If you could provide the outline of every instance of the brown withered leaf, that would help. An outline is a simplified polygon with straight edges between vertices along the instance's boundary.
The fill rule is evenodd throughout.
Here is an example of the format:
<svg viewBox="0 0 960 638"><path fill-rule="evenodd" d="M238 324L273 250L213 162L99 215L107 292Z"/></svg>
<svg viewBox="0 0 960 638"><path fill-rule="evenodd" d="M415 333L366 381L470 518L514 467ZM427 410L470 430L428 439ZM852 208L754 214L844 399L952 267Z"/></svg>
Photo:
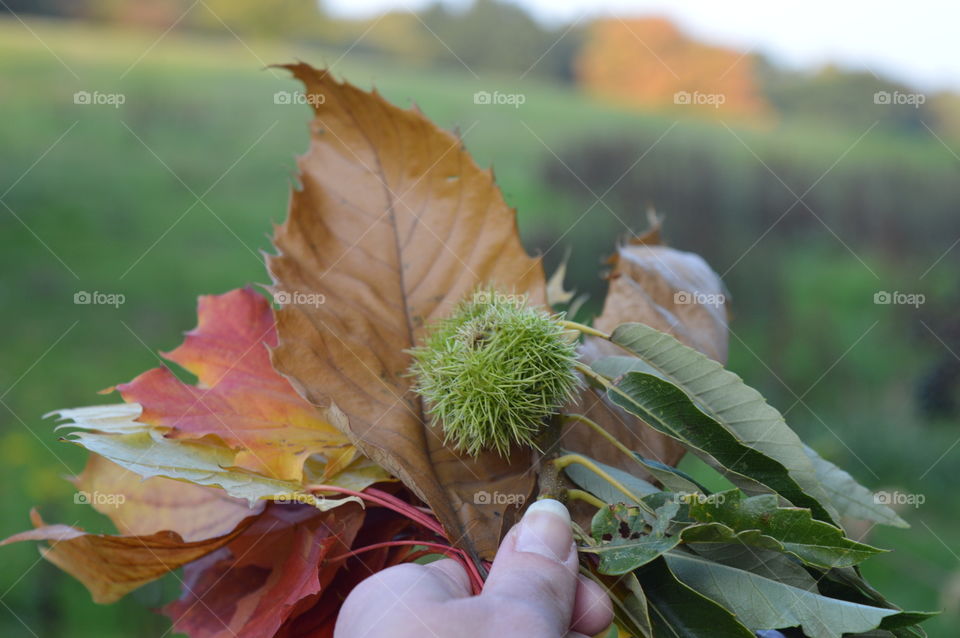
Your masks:
<svg viewBox="0 0 960 638"><path fill-rule="evenodd" d="M94 508L111 519L120 533L128 536L147 535L166 530L176 532L187 542L199 541L228 534L245 518L261 512L266 502L258 501L252 508L246 500L231 497L221 489L192 484L161 477L144 478L98 455L91 453L84 471L72 480L78 490L96 497L88 499ZM111 499L97 498L96 495L110 495Z"/></svg>
<svg viewBox="0 0 960 638"><path fill-rule="evenodd" d="M31 519L35 529L17 534L0 542L0 546L15 542L34 540L51 542L51 546L41 550L43 557L73 576L87 587L95 603L112 603L133 590L170 572L215 551L237 537L255 521L257 514L244 519L230 532L221 536L193 542L184 542L180 535L170 530L144 536L116 536L87 533L80 529L63 524L45 525L38 512L33 509Z"/></svg>
<svg viewBox="0 0 960 638"><path fill-rule="evenodd" d="M338 574L345 560L329 560L348 551L365 517L364 510L354 503L323 514L312 507L296 505L270 505L261 517L242 534L226 546L184 568L184 585L181 597L163 608L163 612L171 618L174 630L187 634L193 638L257 638L274 636L285 622L312 607Z"/></svg>
<svg viewBox="0 0 960 638"><path fill-rule="evenodd" d="M198 327L187 334L183 344L163 356L197 376L197 385L185 384L167 366L150 370L117 388L128 403L138 403L144 408L139 421L164 429L166 438L197 440L214 435L236 451L235 464L265 476L298 482L302 480L304 463L312 455L323 455L330 476L344 469L354 458L356 451L345 436L327 421L328 416L303 400L285 379L272 368L267 348L276 344L273 311L267 299L247 287L219 295L203 295L198 302Z"/></svg>
<svg viewBox="0 0 960 638"><path fill-rule="evenodd" d="M443 444L442 435L428 424L422 403L411 390L412 380L405 374L411 359L404 351L416 344L427 324L448 314L459 300L484 283L506 292L529 293L532 303L545 303L545 281L541 261L527 256L518 238L515 212L506 205L490 171L479 168L454 136L439 129L417 110L402 110L379 96L335 80L328 73L300 64L286 67L303 82L315 112L309 152L299 159L301 189L293 191L288 221L276 230L274 241L279 255L267 257L276 293L285 293L287 302L276 315L280 343L273 351L273 364L311 402L343 417L333 420L363 453L396 475L432 508L452 540L476 556L491 558L497 548L505 505L475 503L478 491L530 495L535 481L530 452L518 452L505 460L492 452L474 459L458 455Z"/></svg>
<svg viewBox="0 0 960 638"><path fill-rule="evenodd" d="M721 362L726 360L728 343L726 291L719 277L700 256L661 245L659 221L654 219L652 229L644 235L619 248L612 258L609 288L602 313L594 322L595 327L608 332L625 322L641 322L672 335L682 342ZM685 451L678 443L647 426L612 403L594 389L585 388L581 395L580 412L602 425L619 440L644 456L675 466ZM607 442L582 425L572 424L564 433L563 442L566 447L633 473L638 472L638 466ZM626 354L616 346L597 338L587 338L581 352L582 359L588 363L603 356Z"/></svg>

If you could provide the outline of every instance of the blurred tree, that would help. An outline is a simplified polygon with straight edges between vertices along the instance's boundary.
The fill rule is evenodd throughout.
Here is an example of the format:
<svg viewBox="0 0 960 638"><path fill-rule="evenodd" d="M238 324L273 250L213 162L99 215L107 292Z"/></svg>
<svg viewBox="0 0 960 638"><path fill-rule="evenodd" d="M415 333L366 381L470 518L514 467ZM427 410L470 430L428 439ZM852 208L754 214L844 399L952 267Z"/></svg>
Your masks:
<svg viewBox="0 0 960 638"><path fill-rule="evenodd" d="M519 75L528 73L570 81L572 61L580 42L580 32L577 28L545 29L519 6L498 0L477 0L465 9L453 11L438 2L419 14L406 11L396 11L364 20L338 20L328 17L317 0L287 0L281 3L258 0L208 0L196 7L188 0L15 0L16 5L32 6L49 5L49 13L62 13L67 5L83 8L82 14L98 20L165 27L179 20L179 27L222 33L225 24L237 33L266 37L307 39L353 50L379 53L401 58L410 63L440 63L461 68L461 62L472 69L498 71Z"/></svg>
<svg viewBox="0 0 960 638"><path fill-rule="evenodd" d="M374 19L359 21L339 21L337 31L332 40L344 47L351 47L357 51L367 51L384 54L402 59L407 63L419 64L432 63L450 54L436 38L426 30L415 13L404 11L394 11Z"/></svg>
<svg viewBox="0 0 960 638"><path fill-rule="evenodd" d="M920 376L915 385L914 396L919 411L928 420L953 421L960 415L960 362L954 354L960 349L960 322L953 311L956 305L954 297L946 307L936 309L932 312L928 311L927 321L932 323L933 328L926 328L921 335L926 338L931 331L947 347L937 350L941 353L935 360L929 363L926 372Z"/></svg>
<svg viewBox="0 0 960 638"><path fill-rule="evenodd" d="M225 24L235 31L249 35L276 37L308 37L322 34L325 19L316 0L286 0L282 3L268 2L261 0L206 0L203 4L190 12L185 20L189 26L216 31L222 31Z"/></svg>
<svg viewBox="0 0 960 638"><path fill-rule="evenodd" d="M167 27L174 22L190 7L180 0L87 0L87 9L84 16L102 21L157 27Z"/></svg>
<svg viewBox="0 0 960 638"><path fill-rule="evenodd" d="M333 31L330 27L332 21L326 17L321 5L315 0L286 0L282 2L264 2L260 0L207 0L197 5L191 0L38 0L43 4L70 6L71 15L102 21L166 28L175 23L180 28L217 32L224 32L224 23L235 32L252 35L272 37L329 39ZM37 0L15 0L19 3L37 4ZM57 13L65 14L65 10Z"/></svg>
<svg viewBox="0 0 960 638"><path fill-rule="evenodd" d="M579 32L575 27L565 34L566 28L554 31L543 28L519 6L496 0L477 0L465 11L453 11L438 2L421 13L423 37L440 40L442 58L459 66L458 58L471 68L496 70L519 75L528 73L553 76L563 79L571 79L571 61L580 41ZM456 58L445 48L448 46Z"/></svg>
<svg viewBox="0 0 960 638"><path fill-rule="evenodd" d="M838 126L850 126L864 130L879 120L886 128L910 133L925 132L923 122L933 123L936 119L925 95L903 84L878 77L869 72L846 71L833 66L827 66L813 73L786 71L764 60L758 67L758 75L762 89L775 108L786 118L806 119Z"/></svg>
<svg viewBox="0 0 960 638"><path fill-rule="evenodd" d="M0 13L9 12L15 13L70 16L81 15L85 12L86 8L89 3L83 0L6 0L0 7Z"/></svg>
<svg viewBox="0 0 960 638"><path fill-rule="evenodd" d="M699 107L697 112L730 115L755 116L769 113L769 108L756 82L754 56L698 42L681 33L669 20L658 18L630 19L611 18L597 20L589 26L585 43L575 59L577 81L589 92L602 97L640 106L657 108L678 105ZM723 103L709 97L720 95Z"/></svg>
<svg viewBox="0 0 960 638"><path fill-rule="evenodd" d="M933 96L930 102L930 108L933 112L935 119L934 126L938 133L948 140L960 144L960 94L945 92Z"/></svg>

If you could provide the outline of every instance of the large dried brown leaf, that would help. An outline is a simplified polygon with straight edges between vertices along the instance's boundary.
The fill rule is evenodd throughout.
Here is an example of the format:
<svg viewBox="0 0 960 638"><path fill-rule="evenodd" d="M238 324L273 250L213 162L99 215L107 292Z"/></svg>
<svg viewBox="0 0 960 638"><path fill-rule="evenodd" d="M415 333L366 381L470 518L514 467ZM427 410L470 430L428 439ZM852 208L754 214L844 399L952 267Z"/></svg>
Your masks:
<svg viewBox="0 0 960 638"><path fill-rule="evenodd" d="M290 295L277 316L279 343L273 354L273 363L309 401L344 417L334 424L343 429L362 452L398 476L432 507L452 540L480 557L491 558L497 546L506 506L474 503L478 491L530 495L535 483L529 452L518 452L507 460L490 453L475 459L460 456L444 445L441 434L427 424L423 404L411 391L411 379L404 375L411 360L404 350L415 345L429 322L447 315L458 301L482 283L510 292L529 293L533 303L545 303L545 282L541 262L526 255L518 237L515 214L505 203L490 171L478 168L456 137L437 128L417 110L403 110L386 102L379 94L365 92L304 64L287 67L305 84L315 110L310 151L299 159L301 189L293 191L288 221L277 229L274 242L280 254L267 258L277 291Z"/></svg>
<svg viewBox="0 0 960 638"><path fill-rule="evenodd" d="M30 516L35 529L17 534L0 542L0 546L15 542L33 540L51 542L50 547L41 550L43 557L73 576L85 585L96 603L112 603L133 590L170 572L215 551L237 537L255 521L256 515L244 519L230 532L224 535L193 542L184 542L180 535L170 530L144 536L117 536L87 533L78 528L60 524L46 526L35 509Z"/></svg>
<svg viewBox="0 0 960 638"><path fill-rule="evenodd" d="M655 224L650 233L618 249L612 260L609 289L602 313L594 322L595 327L608 332L625 322L640 322L672 335L682 342L721 362L726 361L728 340L725 288L717 275L700 256L660 245L659 225ZM684 450L678 443L648 427L590 388L586 388L582 393L579 411L600 424L623 443L645 456L673 465L683 457ZM637 472L638 466L607 442L582 425L574 424L564 433L564 446L628 471ZM616 346L597 338L587 338L582 350L582 357L587 363L603 356L626 354ZM686 303L689 301L716 301L721 303Z"/></svg>
<svg viewBox="0 0 960 638"><path fill-rule="evenodd" d="M267 299L247 287L219 295L201 296L198 303L198 327L187 334L184 343L164 356L197 376L197 385L185 384L167 366L150 370L117 388L128 403L138 403L144 407L139 421L164 429L168 438L196 440L214 435L236 451L235 464L265 476L298 482L302 480L304 463L313 454L325 458L329 474L337 473L353 460L356 451L345 436L328 422L328 416L303 400L285 379L272 368L267 348L276 344L273 311Z"/></svg>
<svg viewBox="0 0 960 638"><path fill-rule="evenodd" d="M185 567L183 592L180 598L162 609L171 619L175 630L196 638L257 638L275 636L282 624L313 606L339 572L344 560L328 560L348 551L364 519L364 512L358 505L352 504L322 513L311 507L296 505L271 505L259 519L242 534L223 548Z"/></svg>
<svg viewBox="0 0 960 638"><path fill-rule="evenodd" d="M96 454L91 453L84 471L73 480L75 487L89 496L90 504L98 511L111 519L120 533L128 536L147 535L166 530L175 532L188 542L199 541L228 534L245 518L261 511L266 503L262 500L252 506L246 501L229 496L222 489L197 485L158 476L146 479Z"/></svg>

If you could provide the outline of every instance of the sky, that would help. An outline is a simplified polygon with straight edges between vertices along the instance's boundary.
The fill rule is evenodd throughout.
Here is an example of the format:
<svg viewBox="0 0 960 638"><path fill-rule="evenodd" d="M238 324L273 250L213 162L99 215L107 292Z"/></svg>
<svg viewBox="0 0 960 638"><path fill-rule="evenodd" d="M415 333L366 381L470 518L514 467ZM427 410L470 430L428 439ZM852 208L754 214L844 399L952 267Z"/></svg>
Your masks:
<svg viewBox="0 0 960 638"><path fill-rule="evenodd" d="M955 0L804 0L724 0L512 0L525 8L544 24L553 26L611 12L621 15L657 15L669 17L688 33L702 40L744 50L762 52L781 64L797 68L813 68L829 63L891 77L926 90L945 89L960 90L960 3ZM323 5L332 13L345 16L370 16L388 9L418 9L431 4L432 0L324 0ZM468 5L471 0L446 0L445 4L452 7Z"/></svg>

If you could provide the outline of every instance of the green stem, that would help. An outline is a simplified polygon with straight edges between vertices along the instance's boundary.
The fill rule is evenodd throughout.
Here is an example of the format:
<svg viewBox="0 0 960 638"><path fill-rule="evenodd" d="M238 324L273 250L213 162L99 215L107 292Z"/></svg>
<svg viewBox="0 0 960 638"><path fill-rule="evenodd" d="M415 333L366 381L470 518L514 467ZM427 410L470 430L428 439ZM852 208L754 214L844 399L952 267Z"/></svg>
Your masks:
<svg viewBox="0 0 960 638"><path fill-rule="evenodd" d="M597 329L585 325L577 322L561 320L560 325L568 329L580 332L584 334L599 337L609 341L611 337L610 335Z"/></svg>
<svg viewBox="0 0 960 638"><path fill-rule="evenodd" d="M561 326L586 334L601 338L611 343L630 355L634 357L639 358L649 364L648 360L637 353L631 350L626 346L620 343L613 341L612 335L591 327L575 322L561 320L559 322Z"/></svg>
<svg viewBox="0 0 960 638"><path fill-rule="evenodd" d="M607 504L593 495L586 491L574 488L567 490L567 494L568 498L585 502L599 509L607 507Z"/></svg>
<svg viewBox="0 0 960 638"><path fill-rule="evenodd" d="M574 363L574 368L585 376L595 381L607 389L614 387L614 386L610 379L597 373L584 363L578 361Z"/></svg>
<svg viewBox="0 0 960 638"><path fill-rule="evenodd" d="M589 458L575 453L571 453L555 458L551 462L559 471L574 463L582 465L599 476L613 487L625 495L633 502L646 511L652 514L653 510L643 501L638 496L634 494L625 486L614 478Z"/></svg>
<svg viewBox="0 0 960 638"><path fill-rule="evenodd" d="M645 474L647 471L646 466L641 462L637 458L633 452L597 423L584 415L576 414L564 414L563 418L568 421L576 421L585 424L603 437L617 449L627 456L644 470Z"/></svg>

